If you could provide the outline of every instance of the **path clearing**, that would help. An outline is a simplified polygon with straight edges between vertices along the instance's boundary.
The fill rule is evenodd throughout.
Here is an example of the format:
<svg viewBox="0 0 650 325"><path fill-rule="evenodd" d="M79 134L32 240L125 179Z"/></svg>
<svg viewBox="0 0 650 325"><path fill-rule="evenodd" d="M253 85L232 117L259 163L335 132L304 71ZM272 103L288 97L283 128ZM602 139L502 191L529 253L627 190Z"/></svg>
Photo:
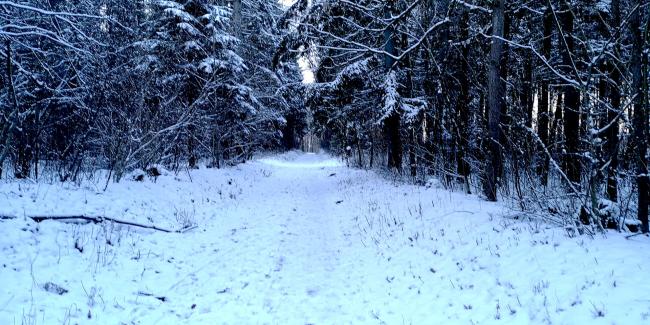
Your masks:
<svg viewBox="0 0 650 325"><path fill-rule="evenodd" d="M560 230L536 223L503 219L504 207L443 189L394 184L374 173L346 168L330 156L293 153L270 157L225 170L202 169L143 182L124 181L103 192L91 182L80 188L58 184L0 183L0 214L76 213L101 214L178 229L184 223L196 223L198 228L183 234L168 234L108 225L71 225L55 222L34 223L23 219L0 222L0 324L96 323L101 324L490 324L575 324L589 322L599 324L639 324L650 322L650 284L650 241L640 236L630 241L612 232L606 238L569 238ZM69 291L61 295L43 289L51 282Z"/></svg>

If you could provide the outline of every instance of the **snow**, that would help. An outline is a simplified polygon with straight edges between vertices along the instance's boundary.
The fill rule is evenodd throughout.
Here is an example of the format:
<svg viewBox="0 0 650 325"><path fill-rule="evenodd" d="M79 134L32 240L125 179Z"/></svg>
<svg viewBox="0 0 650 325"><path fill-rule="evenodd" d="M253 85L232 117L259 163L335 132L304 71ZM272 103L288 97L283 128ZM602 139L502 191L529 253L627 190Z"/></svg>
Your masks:
<svg viewBox="0 0 650 325"><path fill-rule="evenodd" d="M193 25L186 22L182 22L177 24L177 26L181 29L185 31L190 35L193 36L197 36L201 35L201 32L193 26Z"/></svg>
<svg viewBox="0 0 650 325"><path fill-rule="evenodd" d="M0 183L0 215L102 215L175 229L191 224L199 226L185 233L166 233L110 224L84 225L47 221L38 224L24 218L0 221L0 324L122 324L570 324L647 324L650 320L650 281L650 240L642 235L629 238L611 231L604 236L571 238L561 230L536 221L513 220L504 206L434 186L420 187L387 180L373 172L347 168L338 160L327 155L294 153L264 157L237 167L219 170L204 168L137 182L127 180L103 190L103 180L87 181L81 186L11 181Z"/></svg>
<svg viewBox="0 0 650 325"><path fill-rule="evenodd" d="M401 97L398 91L399 84L396 72L392 70L387 74L383 85L383 101L384 101L382 110L383 114L380 120L382 121L386 119L391 116L394 112L398 110L398 106L401 106Z"/></svg>
<svg viewBox="0 0 650 325"><path fill-rule="evenodd" d="M171 7L165 9L164 12L170 14L170 15L178 18L186 22L196 20L191 15L178 6L179 7L173 7L169 6ZM172 1L167 1L170 3L174 3L174 5L178 5Z"/></svg>

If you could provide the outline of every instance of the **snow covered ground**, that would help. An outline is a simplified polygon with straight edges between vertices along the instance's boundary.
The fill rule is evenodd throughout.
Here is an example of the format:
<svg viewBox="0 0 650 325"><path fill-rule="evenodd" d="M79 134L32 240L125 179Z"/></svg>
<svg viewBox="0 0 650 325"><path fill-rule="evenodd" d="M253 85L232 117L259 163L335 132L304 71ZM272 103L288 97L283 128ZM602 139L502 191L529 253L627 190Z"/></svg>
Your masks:
<svg viewBox="0 0 650 325"><path fill-rule="evenodd" d="M138 182L126 180L103 191L103 183L79 186L22 182L0 183L0 215L102 215L175 229L194 224L199 226L185 233L167 233L111 224L70 224L54 221L34 222L24 218L0 221L0 324L428 324L650 324L650 240L642 235L628 239L612 231L605 236L568 238L564 232L541 223L508 219L503 206L441 189L396 184L370 172L346 168L330 156L292 152L223 170L203 169Z"/></svg>

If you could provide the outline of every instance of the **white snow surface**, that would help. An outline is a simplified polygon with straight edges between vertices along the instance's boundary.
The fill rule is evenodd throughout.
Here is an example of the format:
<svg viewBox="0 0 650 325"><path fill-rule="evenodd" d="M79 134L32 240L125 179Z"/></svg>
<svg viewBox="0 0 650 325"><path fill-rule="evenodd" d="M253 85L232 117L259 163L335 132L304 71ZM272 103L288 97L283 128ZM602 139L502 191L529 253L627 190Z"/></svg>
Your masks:
<svg viewBox="0 0 650 325"><path fill-rule="evenodd" d="M620 233L569 238L564 231L540 222L513 220L502 205L438 188L398 184L372 172L347 168L330 155L291 153L263 158L235 167L221 170L204 168L137 182L126 180L103 189L103 181L78 186L13 181L0 183L0 215L18 215L16 219L0 221L0 324L650 324L650 240L643 235L627 239ZM82 225L53 221L35 223L23 215L76 215L101 215L174 229L193 223L199 226L184 233L167 233L107 223ZM52 291L52 283L68 291L62 295Z"/></svg>

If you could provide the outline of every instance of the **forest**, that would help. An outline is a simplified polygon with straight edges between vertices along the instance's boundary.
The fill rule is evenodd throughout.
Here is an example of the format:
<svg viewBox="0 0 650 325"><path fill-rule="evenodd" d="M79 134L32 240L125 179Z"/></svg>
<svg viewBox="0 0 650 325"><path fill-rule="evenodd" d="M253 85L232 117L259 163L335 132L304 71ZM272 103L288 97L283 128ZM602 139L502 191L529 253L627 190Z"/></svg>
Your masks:
<svg viewBox="0 0 650 325"><path fill-rule="evenodd" d="M274 211L298 204L301 196L258 207L257 197L293 193L304 184L304 195L317 202L336 193L359 200L354 207L382 220L375 223L366 218L358 232L377 247L394 230L375 233L377 225L406 229L388 206L394 200L396 214L426 216L424 209L446 221L448 214L478 213L492 222L495 215L507 215L504 232L514 231L509 221L515 220L538 227L554 229L567 238L614 236L634 241L636 258L646 257L639 265L647 269L650 191L648 170L650 133L650 0L280 0L0 0L0 207L0 228L22 217L34 227L51 218L98 224L109 222L158 230L160 223L183 232L212 223L207 215L222 208L196 206L216 202L244 201L250 186L251 207ZM404 199L366 197L375 183L380 193L395 191L383 181L411 191L446 191L457 210L436 209L434 200L404 193ZM413 245L424 233L414 229L400 245ZM550 314L543 319L528 318L531 323L567 322ZM348 199L333 196L327 210L348 204ZM482 222L470 218L457 228L482 227ZM596 318L607 309L594 303L587 307ZM507 313L497 299L495 320ZM38 313L23 311L22 321L35 318ZM384 323L382 314L373 310L371 319ZM78 239L72 239L75 252L84 250ZM231 236L247 228L234 223ZM145 290L137 294L166 301ZM347 191L326 182L345 177L338 185ZM509 305L511 321L520 316ZM145 201L119 201L142 196ZM637 320L650 318L648 309ZM287 318L268 318L272 324ZM311 233L315 225L300 228ZM297 178L287 168L306 178Z"/></svg>
<svg viewBox="0 0 650 325"><path fill-rule="evenodd" d="M2 70L0 98L0 165L6 177L38 179L41 171L57 174L61 181L76 181L80 174L108 168L114 182L130 171L160 163L174 170L194 168L200 159L217 168L247 161L254 152L299 148L305 134L314 134L329 152L348 157L353 166L386 169L420 183L435 174L449 187L480 193L493 202L501 196L516 200L520 209L593 230L609 228L648 232L648 190L647 163L649 83L650 5L645 1L606 0L546 1L297 1L287 9L281 4L267 1L1 1ZM313 83L303 83L298 60L314 73Z"/></svg>

